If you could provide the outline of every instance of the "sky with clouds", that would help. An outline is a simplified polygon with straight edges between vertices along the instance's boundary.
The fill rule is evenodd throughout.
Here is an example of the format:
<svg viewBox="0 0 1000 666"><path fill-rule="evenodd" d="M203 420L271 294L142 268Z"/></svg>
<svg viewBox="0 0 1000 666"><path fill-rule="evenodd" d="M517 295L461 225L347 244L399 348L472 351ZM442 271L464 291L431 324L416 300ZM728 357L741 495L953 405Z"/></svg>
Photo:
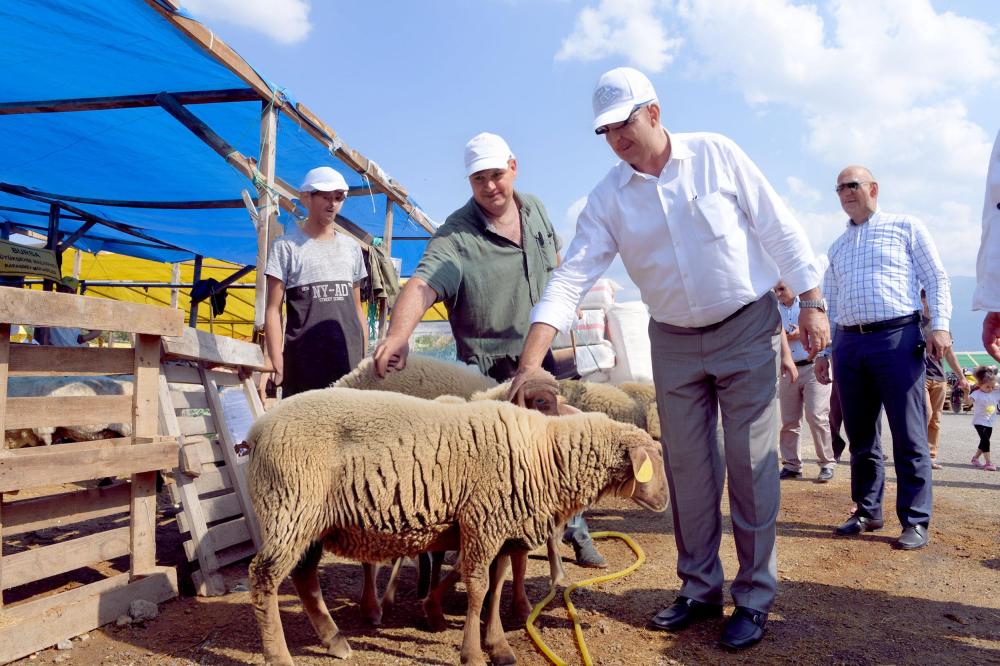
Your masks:
<svg viewBox="0 0 1000 666"><path fill-rule="evenodd" d="M539 195L567 242L587 192L616 161L608 146L590 130L590 96L595 81L604 70L627 64L647 72L660 95L665 126L672 131L717 131L732 137L752 157L797 215L819 253L843 230L844 218L832 189L839 169L854 162L869 166L880 183L880 204L887 210L916 214L928 224L951 276L974 276L987 163L1000 120L1000 3L969 0L583 0L379 1L356 3L328 0L183 0L184 5L265 75L315 111L355 147L404 184L432 218L441 221L471 195L461 169L463 143L481 130L503 134L519 159L519 188ZM618 263L610 272L637 297Z"/></svg>

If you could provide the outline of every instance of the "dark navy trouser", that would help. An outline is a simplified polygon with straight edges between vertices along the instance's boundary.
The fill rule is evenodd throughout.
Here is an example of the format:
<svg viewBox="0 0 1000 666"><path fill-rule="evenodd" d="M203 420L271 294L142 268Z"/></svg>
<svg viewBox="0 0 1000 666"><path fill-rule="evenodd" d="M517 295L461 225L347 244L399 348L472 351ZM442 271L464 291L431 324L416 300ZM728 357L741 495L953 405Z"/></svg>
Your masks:
<svg viewBox="0 0 1000 666"><path fill-rule="evenodd" d="M861 514L877 520L883 520L884 467L877 426L881 407L885 408L892 437L894 462L897 478L897 516L903 527L929 524L932 508L931 460L928 447L926 405L924 392L925 372L923 339L918 324L911 324L869 333L851 333L838 329L834 336L832 351L833 371L839 388L845 428L851 451L851 493Z"/></svg>

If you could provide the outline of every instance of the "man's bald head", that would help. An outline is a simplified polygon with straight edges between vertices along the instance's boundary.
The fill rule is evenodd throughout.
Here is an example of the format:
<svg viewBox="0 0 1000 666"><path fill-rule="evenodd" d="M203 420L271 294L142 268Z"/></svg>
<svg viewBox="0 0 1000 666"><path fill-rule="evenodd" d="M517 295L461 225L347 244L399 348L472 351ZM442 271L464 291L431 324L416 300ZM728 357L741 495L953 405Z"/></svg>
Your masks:
<svg viewBox="0 0 1000 666"><path fill-rule="evenodd" d="M858 165L852 165L843 169L838 176L836 190L842 207L854 223L862 225L877 209L878 185L870 170L866 167Z"/></svg>

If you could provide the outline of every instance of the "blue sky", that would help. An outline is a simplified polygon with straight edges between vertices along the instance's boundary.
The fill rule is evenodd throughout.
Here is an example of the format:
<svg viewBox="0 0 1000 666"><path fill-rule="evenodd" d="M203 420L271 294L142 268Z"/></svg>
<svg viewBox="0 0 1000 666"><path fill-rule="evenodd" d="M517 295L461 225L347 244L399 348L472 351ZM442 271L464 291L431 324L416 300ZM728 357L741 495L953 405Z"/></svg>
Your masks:
<svg viewBox="0 0 1000 666"><path fill-rule="evenodd" d="M518 188L541 196L565 242L569 240L584 196L616 160L607 145L591 131L590 95L596 78L608 68L628 64L646 71L659 92L665 125L672 131L717 131L732 137L746 150L795 212L819 253L841 232L844 218L832 189L839 169L854 162L870 166L880 183L882 208L918 215L928 224L951 276L974 276L988 156L1000 122L1000 3L984 1L872 0L793 2L786 0L523 0L348 2L327 0L184 0L184 5L258 69L324 118L348 142L406 186L432 219L441 221L470 197L462 169L462 145L479 131L503 134L519 159ZM619 264L610 274L627 287L625 298L638 298ZM957 345L971 349L975 331L956 330Z"/></svg>

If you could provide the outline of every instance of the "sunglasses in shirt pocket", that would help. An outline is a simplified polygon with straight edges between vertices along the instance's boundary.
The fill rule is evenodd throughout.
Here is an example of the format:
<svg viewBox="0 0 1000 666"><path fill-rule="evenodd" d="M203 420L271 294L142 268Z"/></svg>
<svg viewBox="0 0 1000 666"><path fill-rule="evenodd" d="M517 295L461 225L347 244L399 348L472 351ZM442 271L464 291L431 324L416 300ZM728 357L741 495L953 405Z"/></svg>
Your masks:
<svg viewBox="0 0 1000 666"><path fill-rule="evenodd" d="M697 228L706 240L718 240L723 238L734 231L735 226L734 222L738 219L740 212L735 191L722 188L703 196L697 196L690 202L694 210L695 220L702 223Z"/></svg>

